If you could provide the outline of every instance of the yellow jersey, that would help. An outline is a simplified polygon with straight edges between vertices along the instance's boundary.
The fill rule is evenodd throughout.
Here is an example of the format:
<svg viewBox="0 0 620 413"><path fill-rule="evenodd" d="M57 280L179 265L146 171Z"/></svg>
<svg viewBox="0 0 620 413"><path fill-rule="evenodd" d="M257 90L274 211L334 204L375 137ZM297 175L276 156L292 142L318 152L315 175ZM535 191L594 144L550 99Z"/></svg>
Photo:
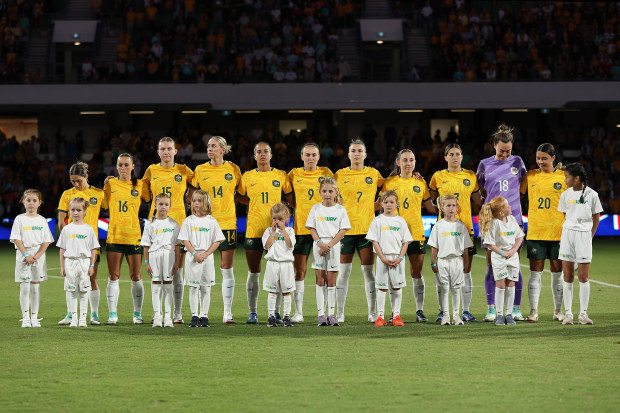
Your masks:
<svg viewBox="0 0 620 413"><path fill-rule="evenodd" d="M407 222L409 229L414 241L425 241L421 206L423 201L430 199L430 194L428 188L424 179L407 178L403 178L399 176L391 176L386 179L381 192L392 190L397 193L399 202L398 213Z"/></svg>
<svg viewBox="0 0 620 413"><path fill-rule="evenodd" d="M280 202L283 194L288 195L293 191L287 174L283 171L273 168L270 171L260 172L256 169L244 173L242 177L238 190L239 195L248 197L250 201L248 209L247 220L246 238L261 238L264 232L271 224L271 219L270 210L272 206Z"/></svg>
<svg viewBox="0 0 620 413"><path fill-rule="evenodd" d="M135 189L132 185L131 181L124 182L116 178L112 178L105 185L104 190L106 201L109 208L109 213L110 217L108 230L107 243L131 245L140 245L141 237L141 228L138 214L142 199L146 202L150 201L151 197L147 184L143 180L138 180Z"/></svg>
<svg viewBox="0 0 620 413"><path fill-rule="evenodd" d="M191 181L194 174L190 168L185 165L175 164L171 167L164 167L159 164L152 164L146 169L143 180L150 190L154 197L161 193L165 193L171 197L171 206L168 215L180 225L186 217L186 208L185 195L187 188L187 183ZM153 201L149 213L149 219L153 217L155 210L155 204Z"/></svg>
<svg viewBox="0 0 620 413"><path fill-rule="evenodd" d="M521 184L520 191L523 196L527 193L529 202L528 219L527 239L536 240L558 241L561 239L562 227L564 221L564 217L563 213L558 211L558 206L561 193L568 188L564 181L565 177L563 171L557 169L550 173L545 173L538 169L528 171Z"/></svg>
<svg viewBox="0 0 620 413"><path fill-rule="evenodd" d="M208 192L211 198L212 210L212 215L218 222L222 230L233 230L237 229L237 223L234 199L235 193L241 180L241 175L239 167L233 163L226 161L222 165L214 166L209 162L199 165L195 170L191 185Z"/></svg>
<svg viewBox="0 0 620 413"><path fill-rule="evenodd" d="M310 172L301 167L290 170L288 176L295 194L294 229L296 235L307 235L311 233L305 226L310 210L315 204L323 201L319 194L319 188L320 184L325 177L333 176L332 171L326 167L319 167L314 171Z"/></svg>
<svg viewBox="0 0 620 413"><path fill-rule="evenodd" d="M347 233L347 235L366 235L371 223L375 216L375 211L374 207L376 198L377 190L383 186L384 180L379 171L371 167L365 167L360 170L354 170L349 167L337 171L335 176L343 202L349 216L352 228Z"/></svg>
<svg viewBox="0 0 620 413"><path fill-rule="evenodd" d="M450 194L457 196L460 212L455 216L467 226L471 236L474 233L473 228L471 205L471 195L479 190L476 176L473 171L465 169L455 172L451 172L446 169L437 172L433 175L429 184L430 190L438 192L439 196ZM441 218L441 211L438 216Z"/></svg>
<svg viewBox="0 0 620 413"><path fill-rule="evenodd" d="M86 211L84 222L91 226L93 229L98 240L98 222L101 209L108 210L107 203L105 198L104 191L95 187L89 186L86 190L80 191L75 188L68 189L62 193L58 207L58 211L66 213L68 219L67 223L71 223L72 219L69 213L69 206L70 200L76 197L81 197L88 201L90 204Z"/></svg>

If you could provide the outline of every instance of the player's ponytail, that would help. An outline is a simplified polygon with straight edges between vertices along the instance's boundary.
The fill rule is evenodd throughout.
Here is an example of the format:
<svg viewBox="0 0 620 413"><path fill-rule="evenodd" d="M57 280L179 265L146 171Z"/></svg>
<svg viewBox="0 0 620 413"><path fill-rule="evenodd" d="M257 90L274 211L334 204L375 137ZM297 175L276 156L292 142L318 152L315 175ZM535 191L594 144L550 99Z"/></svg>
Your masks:
<svg viewBox="0 0 620 413"><path fill-rule="evenodd" d="M394 163L394 169L393 169L388 177L397 176L399 176L402 172L400 167L398 164L403 154L409 152L413 154L413 150L406 148L401 150L397 153Z"/></svg>
<svg viewBox="0 0 620 413"><path fill-rule="evenodd" d="M509 126L504 123L501 123L498 128L497 131L492 134L493 142L494 146L500 142L505 143L513 143L513 128Z"/></svg>
<svg viewBox="0 0 620 413"><path fill-rule="evenodd" d="M582 203L584 202L585 191L587 183L587 173L585 169L581 164L577 163L571 163L566 166L565 172L574 177L579 177L580 181L583 185L583 187L579 202Z"/></svg>

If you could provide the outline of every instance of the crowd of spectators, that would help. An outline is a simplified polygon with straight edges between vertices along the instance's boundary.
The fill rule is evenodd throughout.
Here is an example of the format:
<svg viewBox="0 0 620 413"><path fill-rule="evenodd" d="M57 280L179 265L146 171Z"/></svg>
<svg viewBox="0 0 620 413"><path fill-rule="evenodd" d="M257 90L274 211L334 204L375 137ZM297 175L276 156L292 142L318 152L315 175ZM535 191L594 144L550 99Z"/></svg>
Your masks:
<svg viewBox="0 0 620 413"><path fill-rule="evenodd" d="M302 81L341 82L351 75L349 64L338 53L338 29L352 26L363 5L363 0L272 0L268 1L222 0L199 2L192 0L138 0L116 0L93 3L93 11L101 16L113 16L106 19L108 33L118 31L117 61L111 68L101 62L96 65L89 61L83 63L81 80L87 82L247 82L289 82Z"/></svg>
<svg viewBox="0 0 620 413"><path fill-rule="evenodd" d="M8 138L0 133L0 218L13 218L22 210L19 200L25 188L38 188L43 192L45 201L41 213L48 217L55 216L55 209L62 191L70 187L67 168L87 151L94 154L88 162L91 170L89 183L100 188L107 176L116 175L115 162L119 153L128 152L134 155L137 175L141 177L148 165L159 162L155 149L158 138L143 132L101 132L96 148L85 148L82 132L68 138L59 127L53 137L39 136L20 143L13 137ZM219 130L205 131L194 129L180 131L176 136L178 153L175 160L194 168L205 161L204 157L196 160L195 154L206 155L206 144L212 135L222 135L232 144L233 152L226 158L239 165L243 172L256 167L251 148L261 139L270 143L273 153L272 166L287 171L301 165L299 150L306 141L320 144L321 163L334 171L349 165L347 139L331 136L328 132L315 129L283 135L274 124L265 122L256 125L253 129L230 131ZM471 130L459 135L452 129L445 137L437 130L431 139L429 131L413 130L404 125L389 125L378 132L368 123L358 135L366 142L368 150L366 165L376 167L386 178L394 167L394 157L401 148L413 148L417 161L416 169L428 181L434 172L446 168L443 152L446 143L457 142L462 146L464 155L463 166L475 171L480 160L495 153L489 139L491 131ZM565 148L580 154L575 159L584 165L589 175L588 184L598 191L605 211L620 214L620 135L600 127L590 129L560 131L548 140L556 145L559 161ZM528 169L536 169L535 154L539 139L521 134L517 128L513 153L522 157ZM239 216L244 216L245 208L239 207Z"/></svg>
<svg viewBox="0 0 620 413"><path fill-rule="evenodd" d="M424 75L434 79L461 81L572 80L620 80L620 2L566 2L554 1L498 2L489 5L489 9L480 6L482 2L466 2L462 0L443 0L439 1L427 1L419 5L421 25L429 34L432 53L432 71Z"/></svg>

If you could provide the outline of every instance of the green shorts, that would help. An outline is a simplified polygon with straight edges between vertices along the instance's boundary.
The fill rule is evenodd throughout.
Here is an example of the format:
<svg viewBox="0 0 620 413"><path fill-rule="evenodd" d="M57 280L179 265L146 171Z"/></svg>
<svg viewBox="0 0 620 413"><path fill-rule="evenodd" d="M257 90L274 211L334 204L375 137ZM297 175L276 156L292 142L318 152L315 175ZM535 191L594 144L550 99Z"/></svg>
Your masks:
<svg viewBox="0 0 620 413"><path fill-rule="evenodd" d="M296 235L296 241L294 249L292 254L301 255L308 255L312 252L313 244L313 239L311 235L307 234L305 235Z"/></svg>
<svg viewBox="0 0 620 413"><path fill-rule="evenodd" d="M237 243L237 230L222 230L225 237L225 240L221 242L218 248L219 251L223 251L227 250L236 249ZM262 247L262 240L259 238L255 238L260 241Z"/></svg>
<svg viewBox="0 0 620 413"><path fill-rule="evenodd" d="M425 254L426 250L425 251L425 246L426 244L424 240L420 241L413 241L409 243L407 251L407 255L414 255Z"/></svg>
<svg viewBox="0 0 620 413"><path fill-rule="evenodd" d="M359 251L366 248L372 248L372 243L370 240L366 239L366 235L361 234L359 235L345 235L341 242L341 255L349 255L354 254L356 250Z"/></svg>
<svg viewBox="0 0 620 413"><path fill-rule="evenodd" d="M108 243L106 245L106 252L113 252L120 253L124 255L135 255L143 253L143 247L139 245L118 244Z"/></svg>
<svg viewBox="0 0 620 413"><path fill-rule="evenodd" d="M244 247L247 250L264 250L264 249L261 238L245 238Z"/></svg>
<svg viewBox="0 0 620 413"><path fill-rule="evenodd" d="M558 260L559 256L560 242L558 241L536 240L527 240L526 244L527 248L527 255L528 259L541 260L549 259Z"/></svg>

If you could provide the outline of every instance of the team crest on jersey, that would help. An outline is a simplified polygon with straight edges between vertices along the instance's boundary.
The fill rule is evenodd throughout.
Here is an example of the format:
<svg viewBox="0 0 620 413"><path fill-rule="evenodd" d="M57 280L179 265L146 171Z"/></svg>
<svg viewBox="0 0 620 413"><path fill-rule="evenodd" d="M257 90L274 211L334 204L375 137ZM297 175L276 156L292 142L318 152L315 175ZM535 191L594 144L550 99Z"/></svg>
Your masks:
<svg viewBox="0 0 620 413"><path fill-rule="evenodd" d="M415 193L420 193L421 190L419 186L415 186L414 185L413 190Z"/></svg>
<svg viewBox="0 0 620 413"><path fill-rule="evenodd" d="M275 187L280 187L280 182L278 180L274 180L273 182L272 180L272 185Z"/></svg>
<svg viewBox="0 0 620 413"><path fill-rule="evenodd" d="M556 182L555 184L554 182L554 189L557 190L561 190L562 188L562 187L561 183Z"/></svg>
<svg viewBox="0 0 620 413"><path fill-rule="evenodd" d="M371 184L373 183L373 179L370 177L366 177L365 181L366 181L367 184Z"/></svg>
<svg viewBox="0 0 620 413"><path fill-rule="evenodd" d="M230 181L234 178L233 177L232 174L226 174L225 176L225 180Z"/></svg>
<svg viewBox="0 0 620 413"><path fill-rule="evenodd" d="M175 178L174 178L176 182L181 182L182 180L182 176L179 174L175 175Z"/></svg>
<svg viewBox="0 0 620 413"><path fill-rule="evenodd" d="M98 200L96 199L98 198L92 197L91 197L89 201L91 205L97 205Z"/></svg>
<svg viewBox="0 0 620 413"><path fill-rule="evenodd" d="M465 179L464 178L463 183L465 186L469 186L471 185L471 181L469 179Z"/></svg>
<svg viewBox="0 0 620 413"><path fill-rule="evenodd" d="M511 167L511 172L513 175L517 175L518 173L518 168L516 167Z"/></svg>
<svg viewBox="0 0 620 413"><path fill-rule="evenodd" d="M131 191L131 195L135 197L137 197L139 194L138 190L134 189Z"/></svg>

